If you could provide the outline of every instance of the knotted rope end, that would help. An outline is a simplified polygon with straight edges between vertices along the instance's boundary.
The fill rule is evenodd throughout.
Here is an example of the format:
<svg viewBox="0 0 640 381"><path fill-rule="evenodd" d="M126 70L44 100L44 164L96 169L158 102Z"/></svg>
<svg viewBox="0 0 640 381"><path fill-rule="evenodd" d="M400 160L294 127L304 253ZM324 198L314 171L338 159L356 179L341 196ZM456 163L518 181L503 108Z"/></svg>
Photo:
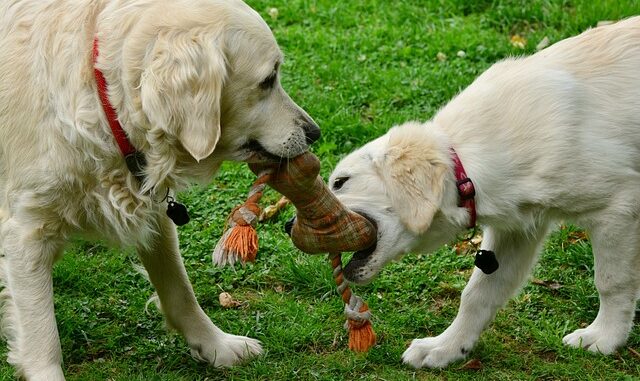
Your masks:
<svg viewBox="0 0 640 381"><path fill-rule="evenodd" d="M376 344L376 335L372 327L371 321L369 319L361 320L356 320L348 319L347 321L349 333L349 349L359 353L366 352ZM364 313L369 312L368 306L365 302L360 309L360 313Z"/></svg>
<svg viewBox="0 0 640 381"><path fill-rule="evenodd" d="M249 192L247 201L243 204L232 211L227 221L228 227L216 245L213 251L212 256L213 263L219 267L222 267L228 264L233 265L237 262L244 264L248 262L254 262L258 252L258 235L254 225L258 222L258 217L261 213L261 209L258 202L261 198L270 174L269 172L265 172L255 181Z"/></svg>
<svg viewBox="0 0 640 381"><path fill-rule="evenodd" d="M376 335L372 328L371 319L372 315L367 304L358 296L354 295L344 278L342 268L341 257L341 253L330 253L329 258L333 268L333 274L338 290L345 305L344 312L347 318L345 326L349 333L349 349L355 352L366 352L376 344Z"/></svg>

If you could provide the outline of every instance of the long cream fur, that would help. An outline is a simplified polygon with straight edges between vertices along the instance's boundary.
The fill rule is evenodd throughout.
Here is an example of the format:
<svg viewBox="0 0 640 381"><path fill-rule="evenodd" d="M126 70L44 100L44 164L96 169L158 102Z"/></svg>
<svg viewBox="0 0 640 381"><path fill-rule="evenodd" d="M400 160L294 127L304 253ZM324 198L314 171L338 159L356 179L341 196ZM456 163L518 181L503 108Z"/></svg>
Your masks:
<svg viewBox="0 0 640 381"><path fill-rule="evenodd" d="M640 296L640 109L640 17L634 17L612 25L589 30L578 36L564 40L530 57L507 59L492 66L426 123L410 122L393 128L386 134L349 155L338 164L330 179L339 198L350 208L365 214L376 221L379 229L377 249L366 258L359 257L345 266L345 277L360 284L371 281L385 264L409 251L431 251L452 240L467 227L470 218L468 210L459 206L450 149L454 147L475 187L478 221L484 230L482 249L495 251L500 267L495 273L488 275L476 268L463 293L458 314L452 324L439 336L414 340L403 356L404 362L415 367L443 367L466 356L497 311L521 286L535 263L546 234L557 221L565 220L579 224L589 231L595 258L595 281L600 297L600 309L593 323L564 337L565 344L609 355L624 344L632 327L636 302Z"/></svg>
<svg viewBox="0 0 640 381"><path fill-rule="evenodd" d="M28 380L63 380L61 351L53 309L52 265L61 255L67 241L74 236L105 239L119 246L136 248L158 294L168 323L183 335L195 357L217 366L230 366L262 351L257 340L226 334L216 327L198 305L180 258L175 228L165 215L166 205L158 202L170 188L173 193L194 181L208 182L223 160L263 160L266 152L272 156L291 157L306 151L310 132L317 138L317 128L309 116L290 99L278 82L278 69L283 57L265 21L240 0L7 0L0 2L0 202L0 268L2 280L3 322L9 345L8 361ZM92 58L93 39L99 40L99 55L96 65L106 76L109 97L132 144L146 156L145 181L141 185L128 170L108 126L97 95ZM268 77L275 78L269 86L261 85Z"/></svg>

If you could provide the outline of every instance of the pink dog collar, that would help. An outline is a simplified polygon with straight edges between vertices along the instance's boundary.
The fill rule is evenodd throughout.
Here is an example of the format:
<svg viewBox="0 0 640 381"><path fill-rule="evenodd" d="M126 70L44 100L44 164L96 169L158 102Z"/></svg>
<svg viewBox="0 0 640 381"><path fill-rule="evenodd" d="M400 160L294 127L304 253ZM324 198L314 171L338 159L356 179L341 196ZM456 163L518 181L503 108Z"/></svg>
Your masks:
<svg viewBox="0 0 640 381"><path fill-rule="evenodd" d="M469 228L475 227L476 223L475 192L474 184L467 175L460 159L454 148L450 148L452 159L454 163L454 170L457 188L459 196L459 206L464 207L469 211L470 217Z"/></svg>

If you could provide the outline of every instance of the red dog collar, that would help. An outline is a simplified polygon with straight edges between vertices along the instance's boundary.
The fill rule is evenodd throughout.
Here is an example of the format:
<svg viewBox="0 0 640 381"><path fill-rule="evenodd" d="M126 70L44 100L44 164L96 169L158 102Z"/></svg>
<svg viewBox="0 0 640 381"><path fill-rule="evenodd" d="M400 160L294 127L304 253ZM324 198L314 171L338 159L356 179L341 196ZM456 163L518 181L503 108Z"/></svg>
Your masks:
<svg viewBox="0 0 640 381"><path fill-rule="evenodd" d="M467 175L459 157L454 149L450 148L451 154L454 165L454 170L457 188L459 196L459 206L464 207L469 211L470 217L469 228L475 227L476 222L475 193L475 188L473 183Z"/></svg>
<svg viewBox="0 0 640 381"><path fill-rule="evenodd" d="M144 155L140 152L136 150L129 140L118 119L116 111L108 99L106 79L103 74L96 66L97 59L99 55L98 43L98 39L94 37L93 50L93 57L94 73L96 81L98 94L101 102L102 107L113 135L125 160L127 166L130 171L141 183L144 179L143 170L145 163Z"/></svg>
<svg viewBox="0 0 640 381"><path fill-rule="evenodd" d="M125 159L126 164L129 170L138 180L142 184L144 180L144 174L143 170L146 164L145 158L142 152L136 150L129 140L118 119L116 111L108 99L106 79L103 74L96 66L97 59L99 55L98 43L98 39L94 37L93 50L93 59L94 71L99 98L110 128L120 150ZM190 218L186 208L183 204L176 202L169 194L169 189L167 189L167 194L162 201L167 201L167 216L177 225L181 226L189 222Z"/></svg>
<svg viewBox="0 0 640 381"><path fill-rule="evenodd" d="M110 127L123 156L133 154L136 150L130 142L118 119L116 111L109 101L107 91L107 85L106 80L102 72L95 66L99 55L98 40L96 37L93 44L93 56L94 72L97 85L97 89L101 104Z"/></svg>

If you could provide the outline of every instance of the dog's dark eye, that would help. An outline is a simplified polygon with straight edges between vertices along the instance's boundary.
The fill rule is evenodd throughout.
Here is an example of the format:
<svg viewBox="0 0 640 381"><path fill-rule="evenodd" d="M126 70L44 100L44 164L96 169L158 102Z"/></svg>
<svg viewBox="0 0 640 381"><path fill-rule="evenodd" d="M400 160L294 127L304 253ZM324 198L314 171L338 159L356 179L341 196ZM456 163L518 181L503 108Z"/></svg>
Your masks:
<svg viewBox="0 0 640 381"><path fill-rule="evenodd" d="M344 184L350 178L348 177L338 177L340 178L336 178L332 185L333 190L337 190L341 189Z"/></svg>
<svg viewBox="0 0 640 381"><path fill-rule="evenodd" d="M266 90L273 88L277 77L277 71L274 70L271 74L260 83L259 86L261 89Z"/></svg>

